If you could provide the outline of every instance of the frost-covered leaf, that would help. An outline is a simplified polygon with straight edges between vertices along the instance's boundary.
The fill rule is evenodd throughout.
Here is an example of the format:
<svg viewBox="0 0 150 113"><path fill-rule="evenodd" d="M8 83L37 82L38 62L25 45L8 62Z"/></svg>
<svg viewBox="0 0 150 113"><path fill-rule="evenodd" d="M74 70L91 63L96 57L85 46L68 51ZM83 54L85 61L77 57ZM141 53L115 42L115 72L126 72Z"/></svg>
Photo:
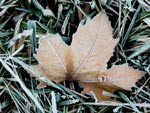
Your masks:
<svg viewBox="0 0 150 113"><path fill-rule="evenodd" d="M113 54L114 49L117 43L118 43L118 39L113 39L112 34L112 29L106 13L103 11L96 16L91 20L88 20L85 25L80 25L77 31L73 37L72 44L69 46L64 43L59 35L47 34L39 40L39 47L36 54L34 56L38 61L40 65L31 66L45 76L47 79L52 80L56 82L59 82L67 80L72 81L76 81L84 87L84 93L88 93L92 91L96 96L100 100L108 100L109 98L103 95L103 90L113 92L119 89L130 90L135 84L137 80L141 78L144 74L144 72L129 67L127 63L120 65L116 65L109 69L107 69L107 63ZM36 75L32 74L32 76L36 77L40 82L40 87L44 87L46 84L41 81Z"/></svg>

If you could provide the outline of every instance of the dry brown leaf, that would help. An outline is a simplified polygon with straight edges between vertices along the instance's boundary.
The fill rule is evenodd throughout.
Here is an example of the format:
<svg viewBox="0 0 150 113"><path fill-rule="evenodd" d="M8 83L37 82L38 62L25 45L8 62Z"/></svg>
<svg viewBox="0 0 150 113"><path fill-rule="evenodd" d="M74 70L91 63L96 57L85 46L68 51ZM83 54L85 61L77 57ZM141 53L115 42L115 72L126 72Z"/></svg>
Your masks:
<svg viewBox="0 0 150 113"><path fill-rule="evenodd" d="M119 89L131 90L131 87L133 87L138 79L139 79L144 75L143 71L136 70L128 66L128 64L116 65L109 69L107 69L107 63L112 55L115 47L118 42L118 39L113 39L112 34L112 29L109 21L104 11L101 12L91 20L87 21L85 25L80 25L76 33L74 34L73 39L71 46L69 46L64 43L59 35L48 34L39 40L39 47L36 54L34 56L38 61L40 65L31 66L45 76L47 79L52 80L56 82L60 82L65 80L76 81L85 87L83 93L90 93L92 90L96 96L100 100L109 100L109 98L101 94L105 90L111 92L113 92ZM32 76L36 77L40 82L39 87L44 87L46 84L42 82L39 78L32 74Z"/></svg>

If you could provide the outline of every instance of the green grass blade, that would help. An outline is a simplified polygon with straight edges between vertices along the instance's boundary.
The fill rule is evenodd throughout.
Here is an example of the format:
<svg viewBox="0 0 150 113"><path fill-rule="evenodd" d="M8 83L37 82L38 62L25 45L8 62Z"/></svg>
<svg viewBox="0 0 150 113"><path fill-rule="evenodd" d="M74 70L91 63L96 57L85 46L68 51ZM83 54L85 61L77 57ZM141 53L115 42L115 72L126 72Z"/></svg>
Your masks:
<svg viewBox="0 0 150 113"><path fill-rule="evenodd" d="M10 17L0 24L0 29L4 29L2 28L7 24L10 19L11 19L12 15Z"/></svg>
<svg viewBox="0 0 150 113"><path fill-rule="evenodd" d="M27 24L28 28L28 29L32 29L33 31L31 37L30 35L30 39L32 44L32 51L34 55L36 52L37 45L36 38L36 22L31 20L30 21L29 20Z"/></svg>
<svg viewBox="0 0 150 113"><path fill-rule="evenodd" d="M0 58L0 61L7 71L14 77L15 77L15 78L18 82L22 88L26 93L34 102L42 113L44 113L44 109L43 108L40 104L35 97L29 90L22 81L16 73L7 65L5 61Z"/></svg>
<svg viewBox="0 0 150 113"><path fill-rule="evenodd" d="M148 49L150 48L150 42L146 42L146 43L142 45L139 49L134 52L127 58L128 60L133 58L144 52Z"/></svg>
<svg viewBox="0 0 150 113"><path fill-rule="evenodd" d="M127 40L131 31L133 27L138 14L141 9L141 5L139 5L136 11L136 12L133 17L128 29L126 33L121 42L121 46L124 47Z"/></svg>
<svg viewBox="0 0 150 113"><path fill-rule="evenodd" d="M122 98L123 99L130 104L134 111L136 111L136 113L141 113L134 104L126 95L121 92L119 92L119 93Z"/></svg>

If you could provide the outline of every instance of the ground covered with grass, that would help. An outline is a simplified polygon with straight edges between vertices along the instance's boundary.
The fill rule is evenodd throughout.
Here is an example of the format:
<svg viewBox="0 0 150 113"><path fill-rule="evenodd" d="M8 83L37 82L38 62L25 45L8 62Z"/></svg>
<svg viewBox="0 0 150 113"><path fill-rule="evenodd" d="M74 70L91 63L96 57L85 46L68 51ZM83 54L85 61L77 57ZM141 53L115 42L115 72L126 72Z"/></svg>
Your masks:
<svg viewBox="0 0 150 113"><path fill-rule="evenodd" d="M0 112L5 113L55 113L101 113L130 113L128 112L146 113L150 112L150 75L149 77L150 69L150 50L149 52L150 44L150 2L146 0L77 0L5 0L0 0ZM38 89L36 87L38 83L35 79L29 76L27 70L30 70L30 65L38 64L33 55L38 47L38 41L40 37L47 33L59 33L68 45L71 43L71 38L78 28L79 23L84 23L87 18L92 18L103 9L105 9L114 30L113 33L114 38L120 38L120 41L115 50L114 55L108 63L110 67L113 64L121 64L127 62L134 68L142 70L146 72L146 75L137 82L135 87L133 87L131 92L123 91L119 91L114 94L107 93L107 95L116 98L123 103L113 102L95 102L94 94L86 95L81 94L82 89L78 89L78 84L76 83L69 84L65 82L57 84L44 78L43 80L49 84L46 88ZM29 32L31 28L34 32ZM73 86L75 90L71 90Z"/></svg>

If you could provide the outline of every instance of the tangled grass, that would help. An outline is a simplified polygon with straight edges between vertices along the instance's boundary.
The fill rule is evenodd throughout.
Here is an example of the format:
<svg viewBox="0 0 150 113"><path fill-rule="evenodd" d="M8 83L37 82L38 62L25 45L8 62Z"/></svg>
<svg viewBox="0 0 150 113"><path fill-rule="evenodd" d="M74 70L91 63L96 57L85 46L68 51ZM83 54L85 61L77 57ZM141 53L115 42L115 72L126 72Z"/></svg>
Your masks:
<svg viewBox="0 0 150 113"><path fill-rule="evenodd" d="M147 0L109 0L111 1L103 0L44 0L28 0L24 1L20 0L1 0L0 3L0 112L5 113L58 113L90 113L96 112L103 113L108 113L112 112L123 113L129 112L146 113L150 112L150 75L149 77L150 69L150 54L149 50L150 46L150 2ZM98 13L101 9L104 9L108 15L114 29L113 36L116 38L120 38L120 42L116 48L114 55L109 64L128 62L132 67L143 70L148 73L136 83L136 87L132 88L132 92L119 91L115 94L105 93L109 96L118 98L123 103L103 102L96 103L93 93L89 96L81 94L80 92L69 89L65 83L57 84L44 78L42 80L48 83L48 87L41 89L36 89L37 81L33 78L30 77L26 70L30 70L29 66L38 62L33 58L33 54L36 53L36 49L38 46L37 40L43 35L48 32L61 34L63 39L67 44L71 44L71 38L74 32L76 32L79 23L83 23L87 18L91 18ZM40 76L38 72L36 76ZM72 85L76 87L76 83ZM31 28L33 32L30 32Z"/></svg>

